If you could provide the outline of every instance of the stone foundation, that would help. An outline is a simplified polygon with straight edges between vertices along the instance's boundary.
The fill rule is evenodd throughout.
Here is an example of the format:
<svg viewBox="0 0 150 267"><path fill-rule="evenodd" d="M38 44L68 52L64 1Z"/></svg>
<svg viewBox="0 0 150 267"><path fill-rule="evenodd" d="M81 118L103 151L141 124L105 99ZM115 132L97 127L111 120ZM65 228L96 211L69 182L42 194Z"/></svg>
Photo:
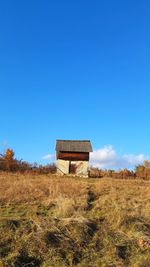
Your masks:
<svg viewBox="0 0 150 267"><path fill-rule="evenodd" d="M58 159L57 162L57 173L62 175L67 174L69 174L69 161L65 160Z"/></svg>
<svg viewBox="0 0 150 267"><path fill-rule="evenodd" d="M88 177L88 161L71 161L71 164L75 164L76 166L76 171L75 175L80 176ZM57 173L62 175L67 174L69 174L69 167L70 161L66 160L62 160L58 159L57 162Z"/></svg>

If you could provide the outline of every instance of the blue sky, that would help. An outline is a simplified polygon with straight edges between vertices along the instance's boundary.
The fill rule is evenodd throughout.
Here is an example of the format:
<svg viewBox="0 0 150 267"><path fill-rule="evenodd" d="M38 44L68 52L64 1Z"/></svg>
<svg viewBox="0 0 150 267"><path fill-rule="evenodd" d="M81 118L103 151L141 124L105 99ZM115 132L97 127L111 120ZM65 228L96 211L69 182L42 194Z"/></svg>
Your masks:
<svg viewBox="0 0 150 267"><path fill-rule="evenodd" d="M0 136L0 152L9 147L13 148L17 157L32 162L47 163L43 156L55 153L55 139L91 139L95 153L95 158L101 165L103 152L105 155L106 161L103 167L107 167L107 156L115 152L115 162L110 163L112 167L124 157L132 158L134 165L137 159L149 158L150 154L150 126L149 122L150 112L149 106L150 98L150 2L145 0L107 1L75 0L77 1L61 0L50 1L28 0L24 1L14 0L8 0L0 2L0 101L1 113ZM131 165L128 160L126 165Z"/></svg>

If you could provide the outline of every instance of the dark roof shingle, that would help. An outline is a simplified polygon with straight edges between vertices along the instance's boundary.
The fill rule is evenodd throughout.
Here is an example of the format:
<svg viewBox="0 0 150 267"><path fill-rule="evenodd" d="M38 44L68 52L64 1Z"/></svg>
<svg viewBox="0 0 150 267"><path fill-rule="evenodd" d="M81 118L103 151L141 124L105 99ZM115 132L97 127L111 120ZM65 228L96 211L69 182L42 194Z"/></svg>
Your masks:
<svg viewBox="0 0 150 267"><path fill-rule="evenodd" d="M64 151L71 152L92 152L92 148L90 140L56 140L56 151L62 151L66 152Z"/></svg>

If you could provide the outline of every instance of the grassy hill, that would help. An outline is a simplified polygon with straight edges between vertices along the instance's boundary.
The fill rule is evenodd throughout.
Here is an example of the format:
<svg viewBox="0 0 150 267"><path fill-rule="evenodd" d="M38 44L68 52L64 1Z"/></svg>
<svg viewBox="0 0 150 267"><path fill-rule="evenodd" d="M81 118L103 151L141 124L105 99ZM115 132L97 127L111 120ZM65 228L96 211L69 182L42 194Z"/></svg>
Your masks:
<svg viewBox="0 0 150 267"><path fill-rule="evenodd" d="M121 267L125 266L136 267L150 267L150 181L106 178L98 179L83 179L75 177L61 177L54 175L13 174L1 172L0 175L0 267L18 267L22 266L59 267L75 266L80 267Z"/></svg>

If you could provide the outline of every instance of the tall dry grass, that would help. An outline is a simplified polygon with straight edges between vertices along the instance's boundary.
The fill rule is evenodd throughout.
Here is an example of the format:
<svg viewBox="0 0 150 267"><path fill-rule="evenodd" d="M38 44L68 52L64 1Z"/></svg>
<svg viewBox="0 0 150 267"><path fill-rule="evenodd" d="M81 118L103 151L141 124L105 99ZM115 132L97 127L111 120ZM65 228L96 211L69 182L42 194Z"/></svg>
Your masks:
<svg viewBox="0 0 150 267"><path fill-rule="evenodd" d="M39 267L58 266L65 267L69 266L86 267L84 266L105 267L112 266L116 267L120 266L124 267L128 266L133 267L148 267L150 263L149 255L150 243L150 182L137 179L133 180L123 179L104 178L100 179L92 179L52 175L22 174L16 174L0 172L0 226L2 230L0 233L0 266L6 267L23 266L27 265Z"/></svg>
<svg viewBox="0 0 150 267"><path fill-rule="evenodd" d="M80 180L70 179L70 177L59 177L54 175L50 175L24 174L18 174L8 173L2 172L4 173L0 173L0 202L21 203L33 203L41 201L45 201L54 200L61 197L66 198L77 198L82 195L83 195L86 190L86 182Z"/></svg>

